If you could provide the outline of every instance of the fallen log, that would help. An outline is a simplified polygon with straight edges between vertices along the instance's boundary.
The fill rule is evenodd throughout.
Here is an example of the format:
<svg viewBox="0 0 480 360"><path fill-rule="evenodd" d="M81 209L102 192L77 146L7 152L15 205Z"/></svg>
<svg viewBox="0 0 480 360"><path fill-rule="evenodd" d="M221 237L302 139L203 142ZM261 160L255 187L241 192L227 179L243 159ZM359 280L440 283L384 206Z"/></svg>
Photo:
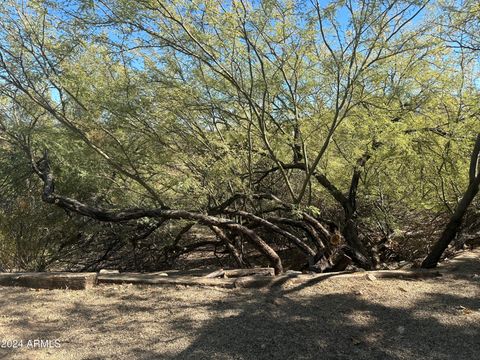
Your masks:
<svg viewBox="0 0 480 360"><path fill-rule="evenodd" d="M103 274L98 276L98 283L105 284L127 284L129 283L139 285L152 285L175 286L210 286L226 288L234 288L234 283L231 279L211 278L186 276L172 277L167 277L156 275L132 273L122 273L120 274Z"/></svg>
<svg viewBox="0 0 480 360"><path fill-rule="evenodd" d="M204 276L176 276L166 277L155 274L125 273L115 274L98 274L98 283L109 284L127 284L125 283L137 284L171 286L209 286L225 288L249 288L280 287L287 284L292 285L313 284L331 278L358 278L368 280L367 274L373 279L386 279L390 278L403 279L410 279L433 278L443 275L438 271L424 270L398 270L347 272L334 272L318 274L303 274L293 273L276 276L271 276L273 268L263 268L264 271L268 272L268 275L258 275L258 269L246 269L224 270L226 275L231 278L207 278ZM249 276L244 270L257 270L257 272ZM245 276L234 277L227 274L230 272L237 275L241 274Z"/></svg>
<svg viewBox="0 0 480 360"><path fill-rule="evenodd" d="M257 275L260 276L274 276L275 272L273 268L267 267L265 268L257 268L241 269L237 269L225 270L225 275L230 278L235 278L249 276Z"/></svg>
<svg viewBox="0 0 480 360"><path fill-rule="evenodd" d="M380 279L403 279L407 280L412 279L433 278L441 276L443 275L439 271L417 270L412 271L402 270L387 270L383 271L371 271L347 272L343 271L339 272L333 272L317 274L303 274L291 273L273 277L265 276L247 276L235 280L234 284L236 288L250 288L277 287L287 285L299 285L319 282L331 278L341 278L345 279L354 278L370 279L366 275L373 275L373 278Z"/></svg>
<svg viewBox="0 0 480 360"><path fill-rule="evenodd" d="M180 275L165 277L157 273L144 274L136 273L122 273L118 274L112 273L98 274L98 283L109 284L123 284L130 283L135 284L175 286L177 285L184 286L210 286L226 288L243 287L263 287L260 285L253 284L244 286L239 283L237 287L235 283L241 279L246 279L244 284L249 284L253 279L257 279L266 286L266 284L274 279L274 268L253 268L251 269L245 269L219 270L202 276ZM222 276L222 271L225 278L220 278L217 276Z"/></svg>
<svg viewBox="0 0 480 360"><path fill-rule="evenodd" d="M225 275L225 271L222 269L215 271L208 274L202 277L205 278L217 278L224 277Z"/></svg>
<svg viewBox="0 0 480 360"><path fill-rule="evenodd" d="M438 271L416 269L414 270L390 270L368 271L346 272L347 271L334 272L330 272L319 274L294 274L274 277L276 280L271 285L276 285L288 282L289 285L296 285L325 280L329 278L341 278L343 279L358 278L370 279L367 275L373 275L374 278L379 279L403 279L407 280L435 278L444 275ZM284 278L282 282L282 278Z"/></svg>
<svg viewBox="0 0 480 360"><path fill-rule="evenodd" d="M92 288L97 282L97 273L78 273L54 272L50 273L46 272L44 273L4 273L0 274L0 285L5 286L17 286L42 289L65 289L80 290Z"/></svg>
<svg viewBox="0 0 480 360"><path fill-rule="evenodd" d="M99 274L117 273L119 273L119 270L107 269L101 269L99 272Z"/></svg>

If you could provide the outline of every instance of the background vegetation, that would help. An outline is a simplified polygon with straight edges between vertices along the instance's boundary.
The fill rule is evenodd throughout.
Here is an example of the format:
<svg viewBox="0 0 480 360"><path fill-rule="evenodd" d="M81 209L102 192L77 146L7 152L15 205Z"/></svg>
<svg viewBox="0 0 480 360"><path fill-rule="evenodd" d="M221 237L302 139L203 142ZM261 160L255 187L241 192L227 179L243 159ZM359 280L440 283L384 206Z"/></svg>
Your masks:
<svg viewBox="0 0 480 360"><path fill-rule="evenodd" d="M478 165L480 122L479 84L480 8L476 1L380 0L281 1L31 0L4 0L0 6L0 267L4 270L90 270L106 266L149 271L178 265L178 257L198 249L212 249L221 262L241 267L268 262L280 272L285 268L325 271L345 268L350 264L370 268L404 260L423 259L438 238L443 239L426 265L434 265L451 241L474 243L479 230Z"/></svg>

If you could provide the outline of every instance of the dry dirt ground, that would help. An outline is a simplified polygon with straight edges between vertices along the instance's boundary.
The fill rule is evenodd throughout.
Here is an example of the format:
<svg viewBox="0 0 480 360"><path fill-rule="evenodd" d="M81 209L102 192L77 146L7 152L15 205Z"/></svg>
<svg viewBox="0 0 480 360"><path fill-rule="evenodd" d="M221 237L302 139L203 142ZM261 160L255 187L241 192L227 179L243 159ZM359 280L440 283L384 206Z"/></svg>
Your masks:
<svg viewBox="0 0 480 360"><path fill-rule="evenodd" d="M91 359L370 359L480 359L480 250L446 264L455 274L434 279L415 280L350 278L331 278L273 289L227 289L184 287L170 288L124 285L100 286L87 291L45 290L0 287L0 359ZM27 340L57 340L58 347L40 348ZM23 341L23 346L13 349L9 340Z"/></svg>

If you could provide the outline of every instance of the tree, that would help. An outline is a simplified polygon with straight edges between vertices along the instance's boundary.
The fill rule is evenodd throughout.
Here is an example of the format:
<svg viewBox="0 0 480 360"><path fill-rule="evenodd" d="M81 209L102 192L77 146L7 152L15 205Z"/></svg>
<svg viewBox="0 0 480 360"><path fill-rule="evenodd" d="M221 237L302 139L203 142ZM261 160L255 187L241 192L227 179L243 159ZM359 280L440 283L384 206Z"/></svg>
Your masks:
<svg viewBox="0 0 480 360"><path fill-rule="evenodd" d="M469 59L470 62L476 62L478 67L478 54L480 50L480 38L477 31L480 27L480 15L478 3L471 1L463 1L465 2L443 5L446 7L447 21L445 25L445 36L450 43L449 47L458 48L462 56L462 71L465 64L468 60L466 56L473 55L474 59ZM478 133L470 156L469 175L468 187L463 194L439 239L434 245L423 262L421 267L428 268L436 267L442 255L452 241L454 240L461 228L462 222L469 207L478 193L480 184L479 154L480 152L480 133ZM478 113L473 115L478 123Z"/></svg>
<svg viewBox="0 0 480 360"><path fill-rule="evenodd" d="M249 2L177 1L97 1L92 1L44 1L27 1L24 7L12 1L1 4L0 61L1 94L8 104L22 110L21 120L30 127L7 126L4 132L15 137L24 131L15 146L25 155L44 186L44 200L68 211L100 221L139 226L147 218L153 234L170 224L178 224L171 249L178 249L178 239L196 223L208 228L238 264L242 263L242 241L256 247L280 273L283 265L277 250L291 246L304 255L305 262L328 261L339 251L367 269L373 266L372 246L358 227L369 214L368 205L382 199L402 207L440 209L455 197L461 180L448 173L462 165L463 137L472 127L450 118L461 99L450 90L458 81L452 55L430 34L430 19L420 17L428 1L332 1L327 4L280 1ZM347 245L330 241L339 231ZM51 155L38 160L45 147ZM462 99L475 93L469 88ZM328 264L323 270L333 269L335 264Z"/></svg>
<svg viewBox="0 0 480 360"><path fill-rule="evenodd" d="M469 174L469 182L468 187L458 204L454 212L450 218L439 240L435 243L430 252L422 264L422 267L427 268L432 268L436 266L446 248L455 238L460 229L465 213L480 189L480 170L479 166L480 140L480 134L478 134L475 143L471 156Z"/></svg>

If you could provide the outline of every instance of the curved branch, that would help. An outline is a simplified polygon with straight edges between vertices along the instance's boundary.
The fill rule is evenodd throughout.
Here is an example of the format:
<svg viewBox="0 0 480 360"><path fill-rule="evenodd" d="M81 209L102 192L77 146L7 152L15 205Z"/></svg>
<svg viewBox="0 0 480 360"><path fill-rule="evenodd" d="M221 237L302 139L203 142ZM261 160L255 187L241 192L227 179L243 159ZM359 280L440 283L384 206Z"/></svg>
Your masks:
<svg viewBox="0 0 480 360"><path fill-rule="evenodd" d="M228 251L235 261L240 268L244 268L245 264L243 260L241 255L238 250L231 242L228 237L222 229L216 226L213 225L209 227L215 234L223 243L226 247Z"/></svg>
<svg viewBox="0 0 480 360"><path fill-rule="evenodd" d="M313 226L306 222L292 219L288 218L278 217L270 217L265 219L272 223L277 223L286 225L291 227L298 228L304 231L311 238L315 245L318 250L324 249L325 246L321 238L318 233Z"/></svg>
<svg viewBox="0 0 480 360"><path fill-rule="evenodd" d="M42 180L44 184L42 196L42 200L46 202L76 213L99 221L108 222L123 222L145 218L187 220L191 220L209 226L216 226L220 228L225 228L235 232L243 234L263 255L267 257L274 268L276 274L283 273L283 268L281 260L277 253L259 236L252 230L242 225L231 220L195 212L184 210L179 210L159 208L150 209L138 208L134 208L119 210L113 210L90 206L73 199L55 194L54 191L54 179L50 169L48 155L48 151L44 151L44 155L40 161L36 162L31 159L31 163L35 172Z"/></svg>
<svg viewBox="0 0 480 360"><path fill-rule="evenodd" d="M229 211L227 210L223 212L230 215L237 215L250 220L255 223L259 224L269 230L279 234L286 238L296 245L300 249L305 253L309 255L313 256L317 253L296 236L265 219L244 211Z"/></svg>

